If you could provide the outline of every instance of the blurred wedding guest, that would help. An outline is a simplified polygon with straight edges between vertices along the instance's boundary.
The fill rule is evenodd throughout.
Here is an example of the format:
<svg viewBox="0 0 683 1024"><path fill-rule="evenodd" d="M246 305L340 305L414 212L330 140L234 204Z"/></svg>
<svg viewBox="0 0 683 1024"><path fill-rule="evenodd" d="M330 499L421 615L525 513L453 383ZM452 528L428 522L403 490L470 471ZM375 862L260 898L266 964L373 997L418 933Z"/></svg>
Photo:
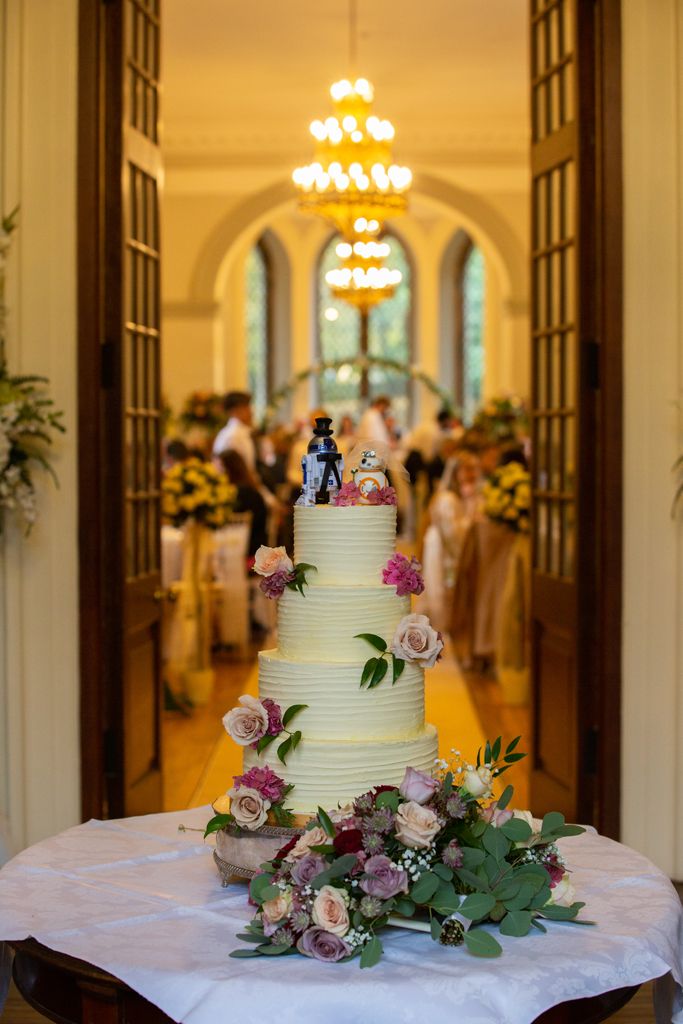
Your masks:
<svg viewBox="0 0 683 1024"><path fill-rule="evenodd" d="M461 447L452 466L450 477L445 486L438 490L432 499L428 512L430 522L425 532L422 555L425 592L418 600L419 611L427 614L435 628L444 631L450 627L454 592L460 558L466 534L471 524L480 517L482 509L481 486L481 470L478 456L472 451Z"/></svg>
<svg viewBox="0 0 683 1024"><path fill-rule="evenodd" d="M422 473L426 476L429 493L433 489L434 481L441 477L445 465L441 452L444 441L454 436L453 431L454 417L448 409L441 409L434 419L429 419L417 425L407 436L405 442L406 456L405 465L410 475L411 483L415 484Z"/></svg>
<svg viewBox="0 0 683 1024"><path fill-rule="evenodd" d="M186 461L190 456L190 450L184 441L178 438L174 438L164 443L162 463L162 470L166 472L178 463Z"/></svg>
<svg viewBox="0 0 683 1024"><path fill-rule="evenodd" d="M492 439L487 439L482 445L479 451L479 456L482 474L486 477L491 477L500 464L500 459L502 448L500 443Z"/></svg>
<svg viewBox="0 0 683 1024"><path fill-rule="evenodd" d="M527 456L525 453L523 445L514 442L510 442L502 447L499 459L499 466L504 466L513 463L517 463L522 466L525 470L529 469Z"/></svg>
<svg viewBox="0 0 683 1024"><path fill-rule="evenodd" d="M233 391L226 394L223 404L227 419L226 425L221 429L215 439L213 447L213 453L217 458L223 452L229 450L235 450L241 455L249 470L254 473L256 469L256 448L252 432L252 423L253 419L251 403L252 399L248 392Z"/></svg>
<svg viewBox="0 0 683 1024"><path fill-rule="evenodd" d="M356 434L353 418L348 414L344 414L339 421L339 427L335 434L337 443L338 450L346 457L353 446L355 442Z"/></svg>
<svg viewBox="0 0 683 1024"><path fill-rule="evenodd" d="M266 503L259 489L258 482L251 473L245 461L236 449L227 449L222 451L219 458L224 470L230 481L237 488L237 494L234 506L235 513L251 512L251 527L248 551L250 557L254 556L258 547L268 543L267 528L267 508Z"/></svg>
<svg viewBox="0 0 683 1024"><path fill-rule="evenodd" d="M391 409L391 399L384 395L378 395L363 414L358 427L357 435L360 440L369 440L381 442L388 445L392 445L393 439L387 420Z"/></svg>

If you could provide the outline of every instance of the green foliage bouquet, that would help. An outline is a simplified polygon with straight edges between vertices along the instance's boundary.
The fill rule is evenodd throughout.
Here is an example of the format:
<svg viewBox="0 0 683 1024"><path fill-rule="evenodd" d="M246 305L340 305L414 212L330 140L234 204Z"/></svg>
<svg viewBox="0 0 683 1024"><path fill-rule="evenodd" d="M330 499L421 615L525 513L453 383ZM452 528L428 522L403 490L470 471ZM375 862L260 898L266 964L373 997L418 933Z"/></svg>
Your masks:
<svg viewBox="0 0 683 1024"><path fill-rule="evenodd" d="M574 921L584 904L574 900L574 893L556 840L584 832L580 826L566 824L561 813L548 813L538 827L528 813L508 809L513 790L510 785L492 802L494 784L510 766L525 755L516 751L519 737L503 749L500 737L478 754L476 764L440 762L436 776L409 767L400 786L380 786L357 798L353 804L329 813L320 808L303 833L293 837L250 883L250 897L259 910L239 938L252 945L232 952L232 957L246 957L300 954L331 963L359 957L361 969L375 965L383 953L380 933L387 925L398 924L429 932L433 940L447 946L464 945L471 955L497 957L503 949L487 924L494 924L504 936L525 936L532 928L545 933L547 921Z"/></svg>

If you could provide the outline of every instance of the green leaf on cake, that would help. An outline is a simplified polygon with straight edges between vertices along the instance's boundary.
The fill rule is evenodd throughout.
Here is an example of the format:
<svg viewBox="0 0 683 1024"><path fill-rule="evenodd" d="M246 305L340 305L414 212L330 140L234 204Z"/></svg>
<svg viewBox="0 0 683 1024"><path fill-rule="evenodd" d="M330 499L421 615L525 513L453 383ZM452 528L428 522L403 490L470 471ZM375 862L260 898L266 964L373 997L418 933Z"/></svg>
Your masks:
<svg viewBox="0 0 683 1024"><path fill-rule="evenodd" d="M287 727L294 717L303 710L309 707L307 704L295 704L287 708L284 713L282 719L283 727Z"/></svg>
<svg viewBox="0 0 683 1024"><path fill-rule="evenodd" d="M366 641L377 650L383 653L387 650L387 643L383 638L378 635L367 633L356 634L354 638L367 640Z"/></svg>
<svg viewBox="0 0 683 1024"><path fill-rule="evenodd" d="M379 660L378 658L370 658L365 664L364 666L360 684L361 688L367 684L373 675L375 668Z"/></svg>
<svg viewBox="0 0 683 1024"><path fill-rule="evenodd" d="M282 763L286 765L286 758L289 753L292 746L292 740L291 736L285 739L277 748L277 756Z"/></svg>
<svg viewBox="0 0 683 1024"><path fill-rule="evenodd" d="M388 663L383 659L377 659L377 663L374 669L368 684L368 689L372 689L379 685L386 675L388 670Z"/></svg>
<svg viewBox="0 0 683 1024"><path fill-rule="evenodd" d="M296 731L291 734L291 750L294 751L298 745L301 740L302 736L301 731Z"/></svg>
<svg viewBox="0 0 683 1024"><path fill-rule="evenodd" d="M327 835L331 837L335 837L335 828L328 814L319 806L317 816L321 826Z"/></svg>
<svg viewBox="0 0 683 1024"><path fill-rule="evenodd" d="M231 814L216 814L207 824L204 834L204 838L211 834L220 830L235 820Z"/></svg>
<svg viewBox="0 0 683 1024"><path fill-rule="evenodd" d="M406 664L405 660L398 658L392 654L392 685L394 685L403 673Z"/></svg>
<svg viewBox="0 0 683 1024"><path fill-rule="evenodd" d="M260 754L278 737L274 734L267 734L260 738L257 744L257 753Z"/></svg>

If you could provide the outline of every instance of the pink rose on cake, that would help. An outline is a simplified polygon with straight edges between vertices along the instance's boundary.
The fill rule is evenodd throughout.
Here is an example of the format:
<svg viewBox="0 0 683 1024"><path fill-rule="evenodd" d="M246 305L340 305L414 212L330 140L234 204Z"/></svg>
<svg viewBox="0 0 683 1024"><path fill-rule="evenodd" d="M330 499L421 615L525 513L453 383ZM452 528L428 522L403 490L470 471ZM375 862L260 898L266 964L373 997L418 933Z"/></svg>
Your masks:
<svg viewBox="0 0 683 1024"><path fill-rule="evenodd" d="M396 629L390 648L395 657L402 660L421 663L424 668L433 667L440 657L444 646L441 634L432 627L427 616L413 613L406 616L400 621Z"/></svg>
<svg viewBox="0 0 683 1024"><path fill-rule="evenodd" d="M294 571L294 566L292 561L289 557L284 546L273 548L261 545L256 552L254 566L254 571L258 574L265 577L270 577L280 572L291 573Z"/></svg>
<svg viewBox="0 0 683 1024"><path fill-rule="evenodd" d="M268 708L259 700L249 695L242 695L238 699L241 706L233 708L223 717L222 721L227 733L238 745L249 746L256 742L269 732L270 720Z"/></svg>

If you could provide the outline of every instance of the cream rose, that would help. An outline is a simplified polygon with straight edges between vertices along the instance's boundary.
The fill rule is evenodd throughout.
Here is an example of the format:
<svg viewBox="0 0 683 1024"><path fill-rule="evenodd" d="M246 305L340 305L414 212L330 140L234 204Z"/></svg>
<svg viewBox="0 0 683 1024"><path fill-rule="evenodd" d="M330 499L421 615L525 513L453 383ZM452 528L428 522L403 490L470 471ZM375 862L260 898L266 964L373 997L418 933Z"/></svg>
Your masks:
<svg viewBox="0 0 683 1024"><path fill-rule="evenodd" d="M492 791L493 775L492 770L484 766L466 771L464 775L463 785L467 792L476 799L482 798L486 799L491 796Z"/></svg>
<svg viewBox="0 0 683 1024"><path fill-rule="evenodd" d="M413 801L407 801L399 806L396 816L396 837L406 846L412 848L425 848L429 846L441 827L440 823L434 811Z"/></svg>
<svg viewBox="0 0 683 1024"><path fill-rule="evenodd" d="M267 577L271 576L277 572L292 572L294 568L292 560L289 557L284 546L273 548L261 545L256 552L254 567L254 571L260 575Z"/></svg>
<svg viewBox="0 0 683 1024"><path fill-rule="evenodd" d="M270 924L275 924L283 920L288 914L290 910L292 902L292 896L291 891L287 891L274 898L263 903L261 909L265 920Z"/></svg>
<svg viewBox="0 0 683 1024"><path fill-rule="evenodd" d="M418 614L411 614L406 616L399 622L389 649L397 658L407 661L415 661L421 663L425 668L434 666L443 648L443 641L438 633L431 625L427 616Z"/></svg>
<svg viewBox="0 0 683 1024"><path fill-rule="evenodd" d="M576 892L574 887L569 879L569 874L565 873L562 879L551 890L551 897L547 904L558 906L569 907L575 902Z"/></svg>
<svg viewBox="0 0 683 1024"><path fill-rule="evenodd" d="M222 720L225 730L236 743L243 746L248 746L262 738L267 732L269 723L268 712L259 700L249 695L241 695L239 699L240 707L235 707L225 714Z"/></svg>
<svg viewBox="0 0 683 1024"><path fill-rule="evenodd" d="M322 828L315 826L311 829L304 832L290 852L286 855L285 860L291 863L292 862L299 859L309 853L311 847L316 846L323 845L330 842L329 838Z"/></svg>
<svg viewBox="0 0 683 1024"><path fill-rule="evenodd" d="M342 892L331 885L323 885L313 903L312 910L312 918L315 924L329 932L341 937L349 930L350 923L347 906Z"/></svg>
<svg viewBox="0 0 683 1024"><path fill-rule="evenodd" d="M270 801L264 799L258 791L249 787L239 787L229 790L227 795L231 797L230 811L239 826L249 830L255 830L262 826L267 818L267 812L270 807Z"/></svg>

